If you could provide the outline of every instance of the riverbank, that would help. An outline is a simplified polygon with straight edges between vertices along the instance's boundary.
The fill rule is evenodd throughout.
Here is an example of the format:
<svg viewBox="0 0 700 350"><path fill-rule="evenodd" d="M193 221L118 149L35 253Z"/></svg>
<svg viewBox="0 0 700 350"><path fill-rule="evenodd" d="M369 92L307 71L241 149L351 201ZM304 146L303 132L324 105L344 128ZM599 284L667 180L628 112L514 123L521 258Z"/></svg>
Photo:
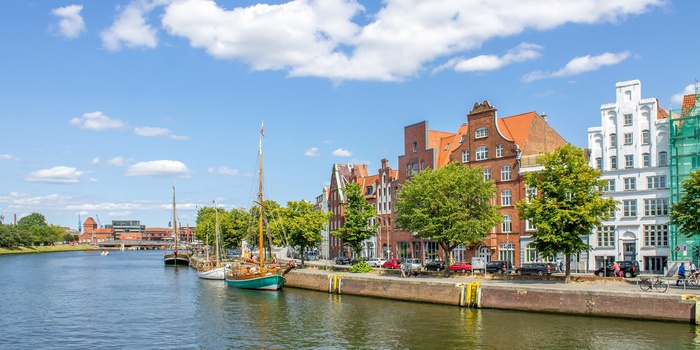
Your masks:
<svg viewBox="0 0 700 350"><path fill-rule="evenodd" d="M83 251L96 250L93 246L85 244L78 244L74 245L70 244L66 244L62 245L43 246L31 247L22 247L8 248L0 247L0 255L23 254L49 253L56 252L79 251Z"/></svg>
<svg viewBox="0 0 700 350"><path fill-rule="evenodd" d="M577 282L566 284L559 278L502 278L490 276L470 276L442 277L438 275L424 275L414 278L402 278L398 275L387 271L378 270L372 273L350 273L346 272L310 269L295 269L287 275L286 286L338 294L344 294L468 307L604 317L700 324L700 308L697 289L687 290L672 284L667 293L648 292L642 291L633 280L597 278L593 276L581 276Z"/></svg>

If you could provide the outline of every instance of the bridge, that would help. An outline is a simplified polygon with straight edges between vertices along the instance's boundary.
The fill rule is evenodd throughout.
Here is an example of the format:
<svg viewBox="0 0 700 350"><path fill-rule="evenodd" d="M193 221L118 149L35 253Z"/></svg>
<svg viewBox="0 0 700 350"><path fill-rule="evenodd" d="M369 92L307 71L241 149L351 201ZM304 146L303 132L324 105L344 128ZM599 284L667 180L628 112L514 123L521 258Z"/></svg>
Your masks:
<svg viewBox="0 0 700 350"><path fill-rule="evenodd" d="M129 240L113 240L109 241L98 242L97 245L100 249L111 249L134 250L163 250L167 248L171 248L174 246L174 242L170 241L151 241Z"/></svg>

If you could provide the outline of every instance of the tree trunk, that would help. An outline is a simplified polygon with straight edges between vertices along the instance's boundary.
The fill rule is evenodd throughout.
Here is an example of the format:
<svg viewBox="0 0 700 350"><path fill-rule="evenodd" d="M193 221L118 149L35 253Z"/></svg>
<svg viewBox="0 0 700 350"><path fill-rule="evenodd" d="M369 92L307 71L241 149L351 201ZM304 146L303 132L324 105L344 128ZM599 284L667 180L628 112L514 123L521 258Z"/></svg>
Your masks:
<svg viewBox="0 0 700 350"><path fill-rule="evenodd" d="M570 283L571 281L571 271L570 266L571 260L570 262L571 255L570 253L566 253L565 256L565 261L566 259L565 266L566 273L565 276L564 283Z"/></svg>
<svg viewBox="0 0 700 350"><path fill-rule="evenodd" d="M450 275L451 270L449 268L451 260L450 261L451 252L453 251L454 247L446 246L442 246L445 255L444 258L444 263L445 267L443 275L445 277L449 277Z"/></svg>
<svg viewBox="0 0 700 350"><path fill-rule="evenodd" d="M301 252L300 258L301 262L300 265L303 266L305 261L304 259L305 251L304 246L301 246L300 249L300 254Z"/></svg>

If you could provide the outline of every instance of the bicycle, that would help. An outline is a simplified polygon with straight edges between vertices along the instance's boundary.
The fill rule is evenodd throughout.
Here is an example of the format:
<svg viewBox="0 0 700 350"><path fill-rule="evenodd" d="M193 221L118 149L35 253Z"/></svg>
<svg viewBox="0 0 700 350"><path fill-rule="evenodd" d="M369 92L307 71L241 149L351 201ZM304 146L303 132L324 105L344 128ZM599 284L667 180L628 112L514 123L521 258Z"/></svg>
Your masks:
<svg viewBox="0 0 700 350"><path fill-rule="evenodd" d="M653 287L657 292L662 293L666 292L668 289L668 285L669 284L657 277L655 280L648 278L644 278L640 279L639 284L640 288L644 291L650 291Z"/></svg>

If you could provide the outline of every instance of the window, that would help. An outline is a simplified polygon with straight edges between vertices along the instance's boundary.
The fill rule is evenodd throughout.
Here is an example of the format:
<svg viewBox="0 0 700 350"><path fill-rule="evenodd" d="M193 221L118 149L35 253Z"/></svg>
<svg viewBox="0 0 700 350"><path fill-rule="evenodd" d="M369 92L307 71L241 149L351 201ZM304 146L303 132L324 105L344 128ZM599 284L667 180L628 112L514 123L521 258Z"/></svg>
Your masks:
<svg viewBox="0 0 700 350"><path fill-rule="evenodd" d="M505 165L501 167L501 179L502 181L511 180L511 169L510 165Z"/></svg>
<svg viewBox="0 0 700 350"><path fill-rule="evenodd" d="M644 216L668 216L669 202L668 198L654 198L652 199L644 199L645 206Z"/></svg>
<svg viewBox="0 0 700 350"><path fill-rule="evenodd" d="M625 114L624 117L624 124L625 126L629 126L632 125L633 121L633 115L631 114Z"/></svg>
<svg viewBox="0 0 700 350"><path fill-rule="evenodd" d="M419 172L418 169L418 163L412 163L412 172L413 174L417 174Z"/></svg>
<svg viewBox="0 0 700 350"><path fill-rule="evenodd" d="M503 244L499 244L499 260L509 261L509 262L514 260L515 252L515 244L513 243L501 243Z"/></svg>
<svg viewBox="0 0 700 350"><path fill-rule="evenodd" d="M615 190L615 179L609 179L604 181L606 181L606 184L604 188L603 189L604 192L614 192Z"/></svg>
<svg viewBox="0 0 700 350"><path fill-rule="evenodd" d="M634 166L634 155L625 155L625 168L633 168Z"/></svg>
<svg viewBox="0 0 700 350"><path fill-rule="evenodd" d="M610 159L611 169L617 169L617 157L615 156L611 156Z"/></svg>
<svg viewBox="0 0 700 350"><path fill-rule="evenodd" d="M463 150L462 153L462 162L464 163L469 162L469 150Z"/></svg>
<svg viewBox="0 0 700 350"><path fill-rule="evenodd" d="M502 228L502 232L512 232L512 217L509 215L504 215L503 217Z"/></svg>
<svg viewBox="0 0 700 350"><path fill-rule="evenodd" d="M534 224L534 220L531 218L526 220L525 221L525 230L528 231L532 231L536 230L536 228Z"/></svg>
<svg viewBox="0 0 700 350"><path fill-rule="evenodd" d="M526 186L525 190L526 202L529 203L531 199L537 196L537 189L536 187Z"/></svg>
<svg viewBox="0 0 700 350"><path fill-rule="evenodd" d="M668 247L668 232L667 225L644 225L644 245L647 246Z"/></svg>
<svg viewBox="0 0 700 350"><path fill-rule="evenodd" d="M496 147L496 157L498 158L503 157L503 146L502 144L498 144Z"/></svg>
<svg viewBox="0 0 700 350"><path fill-rule="evenodd" d="M476 149L476 160L483 160L488 158L488 148L485 146L481 146Z"/></svg>
<svg viewBox="0 0 700 350"><path fill-rule="evenodd" d="M628 178L624 178L624 190L627 191L634 191L636 188L636 178L632 177Z"/></svg>
<svg viewBox="0 0 700 350"><path fill-rule="evenodd" d="M642 130L642 144L647 145L650 143L650 134L648 130L644 130L643 132Z"/></svg>
<svg viewBox="0 0 700 350"><path fill-rule="evenodd" d="M417 142L413 142L413 152L417 152Z"/></svg>
<svg viewBox="0 0 700 350"><path fill-rule="evenodd" d="M650 155L649 153L645 153L641 156L643 156L643 167L650 167L651 165L651 160Z"/></svg>
<svg viewBox="0 0 700 350"><path fill-rule="evenodd" d="M598 227L597 234L597 239L598 247L614 247L614 226L602 226Z"/></svg>
<svg viewBox="0 0 700 350"><path fill-rule="evenodd" d="M637 216L637 212L636 207L637 206L636 199L631 199L633 200L623 200L623 217L633 217Z"/></svg>
<svg viewBox="0 0 700 350"><path fill-rule="evenodd" d="M615 135L614 133L610 135L610 147L616 147L617 143L616 133Z"/></svg>
<svg viewBox="0 0 700 350"><path fill-rule="evenodd" d="M491 169L489 168L485 168L484 170L483 168L484 180L485 181L487 181L491 179Z"/></svg>
<svg viewBox="0 0 700 350"><path fill-rule="evenodd" d="M603 168L603 163L602 158L598 157L600 158L596 158L596 168L600 170L604 169Z"/></svg>
<svg viewBox="0 0 700 350"><path fill-rule="evenodd" d="M465 134L463 135L462 135L459 142L460 144L464 142L466 138L467 135Z"/></svg>
<svg viewBox="0 0 700 350"><path fill-rule="evenodd" d="M478 138L483 138L487 137L487 128L483 127L476 129L475 133L475 137Z"/></svg>
<svg viewBox="0 0 700 350"><path fill-rule="evenodd" d="M447 143L444 149L445 151L449 149L450 145L450 143Z"/></svg>
<svg viewBox="0 0 700 350"><path fill-rule="evenodd" d="M666 176L664 175L658 175L656 176L651 176L647 177L647 189L663 189L667 188L666 181Z"/></svg>
<svg viewBox="0 0 700 350"><path fill-rule="evenodd" d="M511 206L512 204L512 191L510 190L503 190L501 193L501 206Z"/></svg>
<svg viewBox="0 0 700 350"><path fill-rule="evenodd" d="M421 165L420 167L421 171L425 169L425 162L423 161L421 161Z"/></svg>
<svg viewBox="0 0 700 350"><path fill-rule="evenodd" d="M633 144L633 134L631 133L625 133L624 136L624 143L625 145L629 145Z"/></svg>
<svg viewBox="0 0 700 350"><path fill-rule="evenodd" d="M665 152L659 152L658 157L658 166L668 166L668 162L667 153Z"/></svg>

